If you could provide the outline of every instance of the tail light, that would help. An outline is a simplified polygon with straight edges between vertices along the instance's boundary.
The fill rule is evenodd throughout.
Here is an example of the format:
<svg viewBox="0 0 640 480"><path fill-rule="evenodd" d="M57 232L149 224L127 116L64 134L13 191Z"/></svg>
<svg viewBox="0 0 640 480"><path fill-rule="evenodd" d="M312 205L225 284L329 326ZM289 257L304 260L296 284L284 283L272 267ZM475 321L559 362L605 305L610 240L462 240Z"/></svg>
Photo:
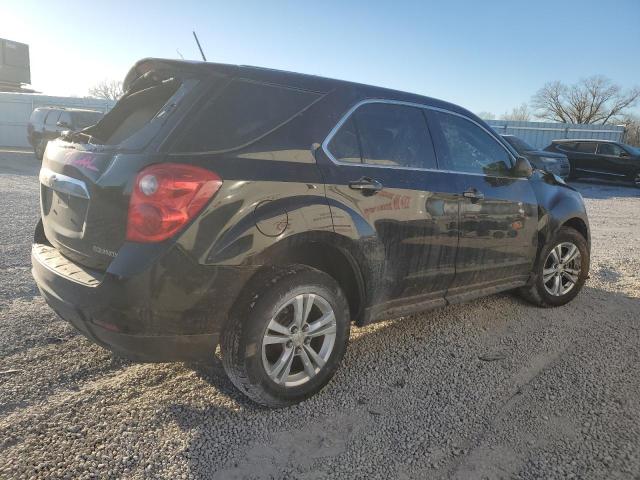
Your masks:
<svg viewBox="0 0 640 480"><path fill-rule="evenodd" d="M190 165L165 163L150 166L144 169L137 175L130 200L127 225L127 240L137 242L150 243L163 241L176 233L198 214L210 199L215 195L222 185L222 179L215 173L208 170Z"/></svg>

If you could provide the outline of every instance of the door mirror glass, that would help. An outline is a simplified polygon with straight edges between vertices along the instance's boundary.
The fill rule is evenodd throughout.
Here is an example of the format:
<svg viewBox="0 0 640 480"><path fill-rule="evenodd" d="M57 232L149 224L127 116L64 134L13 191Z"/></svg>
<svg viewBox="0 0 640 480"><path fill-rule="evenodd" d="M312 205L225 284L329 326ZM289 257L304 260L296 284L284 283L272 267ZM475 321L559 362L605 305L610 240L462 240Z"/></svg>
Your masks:
<svg viewBox="0 0 640 480"><path fill-rule="evenodd" d="M515 165L512 167L511 171L513 176L521 178L527 178L531 176L533 172L533 169L529 161L523 156L519 156L516 161Z"/></svg>

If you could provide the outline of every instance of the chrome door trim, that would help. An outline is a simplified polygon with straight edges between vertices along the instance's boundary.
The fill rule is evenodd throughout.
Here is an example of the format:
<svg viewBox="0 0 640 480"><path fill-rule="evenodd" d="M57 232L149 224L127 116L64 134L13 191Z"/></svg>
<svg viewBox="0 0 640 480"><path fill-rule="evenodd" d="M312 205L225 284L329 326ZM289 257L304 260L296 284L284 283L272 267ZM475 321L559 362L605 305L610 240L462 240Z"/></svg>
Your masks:
<svg viewBox="0 0 640 480"><path fill-rule="evenodd" d="M90 197L86 184L82 181L59 173L54 172L48 168L42 167L39 174L39 179L40 183L58 192L85 199L89 199Z"/></svg>
<svg viewBox="0 0 640 480"><path fill-rule="evenodd" d="M450 173L478 176L488 176L486 174L440 169L409 167L389 165L381 165L360 163L344 162L337 160L327 146L342 126L358 108L364 105L377 103L401 105L405 106L442 112L460 117L478 126L493 138L507 153L513 164L515 164L515 159L513 155L501 142L497 137L495 133L488 130L483 126L474 120L462 114L445 109L424 104L395 100L380 99L365 99L352 106L341 118L331 130L321 145L324 152L327 156L334 164L339 165L373 168L380 168L415 171ZM514 180L526 180L528 178L490 175L495 178L506 178Z"/></svg>
<svg viewBox="0 0 640 480"><path fill-rule="evenodd" d="M615 173L600 171L593 170L581 168L576 167L575 170L585 172L597 174L601 175L605 175L621 177L627 177L627 175Z"/></svg>

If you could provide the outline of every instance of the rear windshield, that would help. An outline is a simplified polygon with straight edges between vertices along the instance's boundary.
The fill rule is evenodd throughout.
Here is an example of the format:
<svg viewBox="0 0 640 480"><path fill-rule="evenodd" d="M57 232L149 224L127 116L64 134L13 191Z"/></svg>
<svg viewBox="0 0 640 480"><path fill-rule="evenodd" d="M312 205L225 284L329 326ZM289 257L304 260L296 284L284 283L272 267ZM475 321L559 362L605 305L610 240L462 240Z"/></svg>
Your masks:
<svg viewBox="0 0 640 480"><path fill-rule="evenodd" d="M159 131L161 127L187 93L192 90L200 81L194 78L182 80L155 72L149 72L136 80L125 94L108 113L101 117L98 123L83 130L72 132L64 137L68 141L98 145L116 146L129 149L137 149L144 148ZM89 120L90 124L96 121L94 117L102 114L90 112L81 112L93 116Z"/></svg>
<svg viewBox="0 0 640 480"><path fill-rule="evenodd" d="M210 100L196 116L193 122L187 127L185 136L177 143L175 150L185 152L222 151L241 147L256 140L274 130L311 104L320 96L316 93L276 85L259 83L245 80L234 80L218 95Z"/></svg>
<svg viewBox="0 0 640 480"><path fill-rule="evenodd" d="M109 113L102 120L91 133L94 138L94 143L101 143L107 145L118 145L146 126L156 116L177 90L180 84L177 80L169 79L158 84L147 87L123 97Z"/></svg>
<svg viewBox="0 0 640 480"><path fill-rule="evenodd" d="M32 114L30 120L31 123L43 123L45 117L48 111L49 110L43 110L37 109L32 112Z"/></svg>

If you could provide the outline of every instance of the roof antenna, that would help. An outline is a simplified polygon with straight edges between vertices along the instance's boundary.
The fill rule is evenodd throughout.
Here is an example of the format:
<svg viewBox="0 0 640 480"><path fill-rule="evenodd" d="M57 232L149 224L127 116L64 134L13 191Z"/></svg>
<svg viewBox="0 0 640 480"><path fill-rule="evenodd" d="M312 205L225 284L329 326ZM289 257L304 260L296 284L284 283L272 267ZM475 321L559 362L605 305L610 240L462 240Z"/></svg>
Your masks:
<svg viewBox="0 0 640 480"><path fill-rule="evenodd" d="M179 50L180 49L176 49L177 54L179 55L182 60L184 60L184 56L182 54Z"/></svg>
<svg viewBox="0 0 640 480"><path fill-rule="evenodd" d="M201 46L198 38L195 31L192 32L198 47L200 51L202 57L205 62L207 61Z"/></svg>

